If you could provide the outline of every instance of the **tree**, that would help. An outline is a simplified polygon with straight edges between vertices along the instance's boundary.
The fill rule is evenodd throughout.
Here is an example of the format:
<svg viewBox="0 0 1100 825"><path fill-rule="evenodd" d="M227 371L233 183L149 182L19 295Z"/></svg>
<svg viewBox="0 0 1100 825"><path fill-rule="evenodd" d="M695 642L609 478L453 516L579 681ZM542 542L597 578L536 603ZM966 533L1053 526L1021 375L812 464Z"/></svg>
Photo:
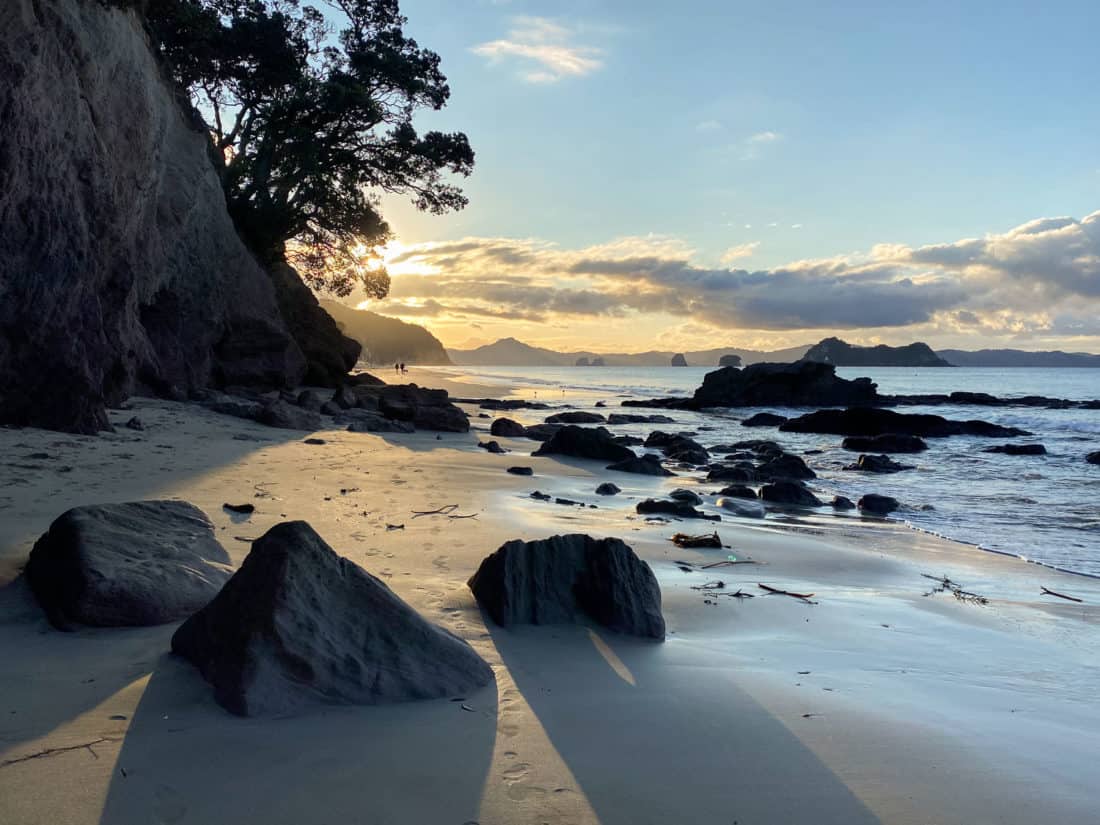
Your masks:
<svg viewBox="0 0 1100 825"><path fill-rule="evenodd" d="M378 261L377 248L392 236L379 208L379 193L407 193L419 209L439 214L465 207L467 198L445 175L469 176L475 157L464 133L418 132L412 121L418 109L441 110L451 95L437 55L404 34L398 0L323 0L324 10L292 0L150 0L147 15L151 31L175 79L184 87L207 124L229 211L242 237L265 263L290 261L312 286L343 296L359 285L375 298L387 295L390 280Z"/></svg>

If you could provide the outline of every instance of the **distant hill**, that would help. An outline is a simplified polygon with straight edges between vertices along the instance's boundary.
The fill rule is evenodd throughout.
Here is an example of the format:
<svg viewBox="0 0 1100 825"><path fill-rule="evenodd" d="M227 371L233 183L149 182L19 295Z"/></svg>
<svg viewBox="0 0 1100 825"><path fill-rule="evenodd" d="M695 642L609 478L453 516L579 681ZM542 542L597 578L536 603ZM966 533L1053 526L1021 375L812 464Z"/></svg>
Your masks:
<svg viewBox="0 0 1100 825"><path fill-rule="evenodd" d="M870 347L852 345L836 337L830 337L823 340L809 349L802 360L828 363L843 367L949 367L953 364L939 356L925 343L917 342L905 346L893 347L882 345Z"/></svg>
<svg viewBox="0 0 1100 825"><path fill-rule="evenodd" d="M675 356L681 355L689 365L718 367L721 357L729 355L738 356L745 365L763 361L797 361L809 347L803 346L768 352L726 347L707 350L678 353L673 351L650 351L639 353L602 353L589 351L561 352L533 346L513 338L505 338L471 350L449 349L448 353L455 364L467 366L575 366L602 362L601 366L669 366Z"/></svg>
<svg viewBox="0 0 1100 825"><path fill-rule="evenodd" d="M977 351L950 350L940 350L940 354L956 366L967 367L1083 367L1100 368L1100 355L1085 353L1069 353L1061 351L1050 351L1034 352L1011 349L985 349Z"/></svg>
<svg viewBox="0 0 1100 825"><path fill-rule="evenodd" d="M364 310L356 310L333 301L323 300L321 305L333 318L344 334L358 341L363 347L362 359L369 363L386 365L401 362L424 365L452 365L451 360L441 342L424 327Z"/></svg>

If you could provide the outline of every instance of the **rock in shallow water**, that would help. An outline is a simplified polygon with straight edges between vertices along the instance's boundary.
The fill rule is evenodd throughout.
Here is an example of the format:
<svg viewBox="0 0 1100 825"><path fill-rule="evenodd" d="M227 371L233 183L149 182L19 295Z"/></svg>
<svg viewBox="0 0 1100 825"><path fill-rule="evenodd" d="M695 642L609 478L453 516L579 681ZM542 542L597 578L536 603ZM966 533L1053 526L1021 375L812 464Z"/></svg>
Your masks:
<svg viewBox="0 0 1100 825"><path fill-rule="evenodd" d="M278 524L253 544L250 554L214 600L184 623L172 638L172 651L190 660L214 687L216 700L230 712L245 716L287 715L316 704L372 704L451 696L484 686L494 678L491 668L466 642L424 619L380 581L350 561L336 554L307 523L299 521Z"/></svg>
<svg viewBox="0 0 1100 825"><path fill-rule="evenodd" d="M148 626L180 620L200 609L214 597L231 574L228 555L215 538L211 522L201 510L183 501L145 501L77 507L62 514L35 544L25 571L28 582L53 625L65 629L72 622L98 626Z"/></svg>
<svg viewBox="0 0 1100 825"><path fill-rule="evenodd" d="M664 640L665 628L661 607L661 593L655 577L647 564L639 559L630 547L618 538L597 539L581 534L569 534L528 542L513 539L484 560L468 583L479 603L498 625L575 623L583 615L616 632Z"/></svg>
<svg viewBox="0 0 1100 825"><path fill-rule="evenodd" d="M808 507L817 507L822 506L822 502L809 490L800 483L792 481L778 481L771 484L764 485L760 490L759 495L761 500L774 504Z"/></svg>
<svg viewBox="0 0 1100 825"><path fill-rule="evenodd" d="M900 503L893 497L876 494L866 494L860 498L857 504L860 511L872 515L884 516L896 510L900 507Z"/></svg>
<svg viewBox="0 0 1100 825"><path fill-rule="evenodd" d="M602 427L589 428L572 425L566 425L557 430L532 455L545 455L558 454L591 459L611 461L621 461L635 457L634 451L617 443L609 431ZM527 428L529 432L535 428Z"/></svg>

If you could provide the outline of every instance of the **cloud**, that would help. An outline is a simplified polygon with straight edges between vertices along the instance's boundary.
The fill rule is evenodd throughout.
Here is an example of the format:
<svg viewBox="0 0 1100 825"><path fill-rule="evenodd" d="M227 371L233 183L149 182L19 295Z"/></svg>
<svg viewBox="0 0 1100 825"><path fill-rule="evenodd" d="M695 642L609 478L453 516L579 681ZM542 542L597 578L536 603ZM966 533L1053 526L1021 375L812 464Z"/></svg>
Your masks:
<svg viewBox="0 0 1100 825"><path fill-rule="evenodd" d="M602 50L574 42L577 35L576 30L544 17L521 16L513 19L513 27L506 37L477 45L472 50L475 54L487 58L490 64L517 63L520 67L520 77L529 83L550 84L567 77L578 77L588 75L603 67Z"/></svg>
<svg viewBox="0 0 1100 825"><path fill-rule="evenodd" d="M760 241L753 241L734 246L727 249L720 258L720 261L725 264L729 264L737 260L747 258L752 256L760 245Z"/></svg>

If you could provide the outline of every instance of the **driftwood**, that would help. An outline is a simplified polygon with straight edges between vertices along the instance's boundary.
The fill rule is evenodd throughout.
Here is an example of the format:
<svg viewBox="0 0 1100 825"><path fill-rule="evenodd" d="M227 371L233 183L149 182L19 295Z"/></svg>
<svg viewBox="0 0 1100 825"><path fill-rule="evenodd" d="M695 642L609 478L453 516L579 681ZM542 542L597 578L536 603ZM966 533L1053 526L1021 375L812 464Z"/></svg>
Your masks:
<svg viewBox="0 0 1100 825"><path fill-rule="evenodd" d="M431 515L448 515L453 512L458 508L459 504L448 504L433 510L421 511L412 511L412 518Z"/></svg>
<svg viewBox="0 0 1100 825"><path fill-rule="evenodd" d="M951 580L945 575L939 577L921 573L923 577L937 582L937 586L922 595L929 596L938 593L949 592L959 601L983 605L988 604L989 599L981 595L965 590L957 583Z"/></svg>
<svg viewBox="0 0 1100 825"><path fill-rule="evenodd" d="M700 569L707 569L715 567L727 565L750 564L758 564L762 563L751 559L727 559L720 561L714 562L702 565Z"/></svg>
<svg viewBox="0 0 1100 825"><path fill-rule="evenodd" d="M713 534L706 534L692 535L678 532L672 536L670 540L679 547L686 548L722 548L722 542L716 530Z"/></svg>
<svg viewBox="0 0 1100 825"><path fill-rule="evenodd" d="M1053 596L1070 601L1078 603L1083 603L1083 600L1079 598L1054 591L1049 589L1044 586L1041 586L1041 593L1044 595L1048 595Z"/></svg>
<svg viewBox="0 0 1100 825"><path fill-rule="evenodd" d="M783 595L808 601L813 597L814 593L805 594L789 591L772 587L758 582L758 587L772 594Z"/></svg>

